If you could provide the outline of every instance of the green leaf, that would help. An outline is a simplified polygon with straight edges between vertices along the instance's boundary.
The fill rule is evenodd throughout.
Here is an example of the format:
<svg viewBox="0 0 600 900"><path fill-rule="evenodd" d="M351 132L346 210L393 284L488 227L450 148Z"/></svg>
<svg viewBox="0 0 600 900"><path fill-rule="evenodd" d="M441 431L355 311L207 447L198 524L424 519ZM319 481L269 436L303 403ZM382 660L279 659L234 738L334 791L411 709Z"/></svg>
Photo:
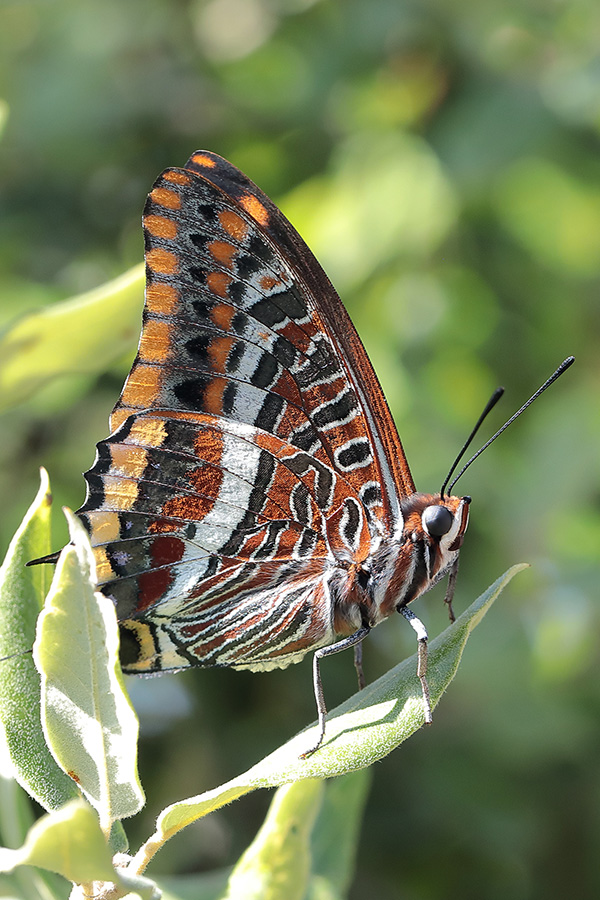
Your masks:
<svg viewBox="0 0 600 900"><path fill-rule="evenodd" d="M266 818L255 839L239 860L230 877L224 900L301 900L305 896L311 869L310 838L313 825L321 804L324 786L323 779L305 779L280 788L275 795Z"/></svg>
<svg viewBox="0 0 600 900"><path fill-rule="evenodd" d="M36 621L41 608L49 579L48 566L25 567L28 561L46 554L50 551L50 517L51 495L47 473L42 468L40 489L10 545L0 572L0 654L2 670L0 680L0 716L6 752L12 766L11 772L22 787L46 810L58 809L78 793L73 783L57 766L46 745L40 719L40 678L34 664L31 652L35 637Z"/></svg>
<svg viewBox="0 0 600 900"><path fill-rule="evenodd" d="M113 821L136 814L143 806L144 796L139 782L136 765L138 722L124 689L118 659L118 629L113 602L95 590L95 573L94 558L87 534L78 518L68 514L72 543L62 551L45 607L38 620L38 632L34 648L34 658L42 677L42 719L47 743L61 768L73 778L100 815L101 826L108 836Z"/></svg>
<svg viewBox="0 0 600 900"><path fill-rule="evenodd" d="M346 896L354 871L356 849L364 805L371 780L371 770L364 769L339 778L326 781L305 780L294 784L295 791L285 786L275 794L267 818L256 839L245 853L231 875L223 870L197 875L159 878L164 900L221 900L239 895L244 898L253 896L252 891L263 897L285 897L304 896L309 900L341 900ZM310 857L310 876L308 883L304 872L298 877L299 857ZM285 854L291 856L290 867L297 880L288 885L288 870L285 865ZM315 811L319 807L318 815L308 842ZM322 804L320 786L324 788Z"/></svg>
<svg viewBox="0 0 600 900"><path fill-rule="evenodd" d="M101 372L132 349L138 336L143 294L143 266L139 265L97 289L23 317L0 338L0 411L25 401L54 377L72 373L94 373Z"/></svg>
<svg viewBox="0 0 600 900"><path fill-rule="evenodd" d="M355 862L363 811L371 781L371 770L366 768L327 782L323 804L311 836L312 858L312 873L307 900L341 900L346 896L354 875Z"/></svg>
<svg viewBox="0 0 600 900"><path fill-rule="evenodd" d="M279 788L272 801L266 818L255 839L239 860L230 877L223 900L301 900L305 897L316 900L342 900L353 876L355 849L367 790L370 783L370 773L366 769L329 782L319 779L305 779Z"/></svg>
<svg viewBox="0 0 600 900"><path fill-rule="evenodd" d="M133 861L132 868L142 872L149 861L168 839L192 822L255 789L275 787L305 778L330 777L346 773L369 765L387 754L405 740L424 723L424 711L420 685L416 675L416 655L406 660L332 711L328 717L324 743L317 752L305 759L299 755L317 742L318 726L314 725L293 738L249 770L214 790L169 806L158 816L156 832L140 850ZM428 676L432 706L436 705L456 673L467 639L501 591L516 573L527 566L518 564L504 574L449 627L429 645L429 661Z"/></svg>
<svg viewBox="0 0 600 900"><path fill-rule="evenodd" d="M0 845L10 848L18 848L25 842L28 831L35 821L34 811L26 793L13 778L0 775ZM65 881L55 874L30 867L20 868L10 875L0 875L0 897L13 897L22 900L68 900L68 887Z"/></svg>
<svg viewBox="0 0 600 900"><path fill-rule="evenodd" d="M80 799L71 801L60 810L45 815L32 826L22 848L15 850L0 848L0 872L9 872L18 865L32 865L58 873L74 883L82 883L98 880L115 882L118 878L112 863L111 854L99 824L97 815L87 803Z"/></svg>

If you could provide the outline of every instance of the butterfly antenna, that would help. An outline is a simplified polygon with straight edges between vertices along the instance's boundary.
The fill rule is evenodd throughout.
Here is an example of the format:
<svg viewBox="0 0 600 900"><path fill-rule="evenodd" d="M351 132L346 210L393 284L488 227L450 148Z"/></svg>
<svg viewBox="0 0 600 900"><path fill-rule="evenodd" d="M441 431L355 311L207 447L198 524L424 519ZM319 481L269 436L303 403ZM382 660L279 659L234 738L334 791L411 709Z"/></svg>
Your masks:
<svg viewBox="0 0 600 900"><path fill-rule="evenodd" d="M33 651L31 647L30 649L26 650L19 651L4 657L0 658L0 662L8 661L12 659L21 657L27 654L31 654Z"/></svg>
<svg viewBox="0 0 600 900"><path fill-rule="evenodd" d="M469 436L463 445L451 466L440 492L441 498L443 500L447 485L450 480L460 461L463 457L478 431L483 422L504 393L504 387L498 387L492 394Z"/></svg>
<svg viewBox="0 0 600 900"><path fill-rule="evenodd" d="M507 420L504 424L466 463L448 487L449 494L457 482L476 459L524 412L537 398L561 376L574 362L575 358L572 356L564 360L561 364L555 371L529 399L522 405L520 409ZM447 478L442 490L446 489Z"/></svg>

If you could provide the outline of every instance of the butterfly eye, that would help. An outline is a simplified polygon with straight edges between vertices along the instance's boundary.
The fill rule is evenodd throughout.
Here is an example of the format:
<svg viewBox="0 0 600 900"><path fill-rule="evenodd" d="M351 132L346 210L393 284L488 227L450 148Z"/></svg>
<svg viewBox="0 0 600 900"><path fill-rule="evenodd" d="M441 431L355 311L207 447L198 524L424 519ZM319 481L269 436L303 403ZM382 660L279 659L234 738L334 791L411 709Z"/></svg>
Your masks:
<svg viewBox="0 0 600 900"><path fill-rule="evenodd" d="M422 522L424 527L431 536L436 537L441 537L449 532L453 524L454 518L451 512L444 506L435 505L426 507L422 515Z"/></svg>

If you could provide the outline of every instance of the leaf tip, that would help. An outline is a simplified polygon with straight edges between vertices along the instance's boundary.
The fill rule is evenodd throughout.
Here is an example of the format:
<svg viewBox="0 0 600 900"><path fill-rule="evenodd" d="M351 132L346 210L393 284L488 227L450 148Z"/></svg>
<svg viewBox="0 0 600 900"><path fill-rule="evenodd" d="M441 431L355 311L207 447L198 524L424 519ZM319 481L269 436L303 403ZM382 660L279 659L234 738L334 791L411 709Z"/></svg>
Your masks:
<svg viewBox="0 0 600 900"><path fill-rule="evenodd" d="M40 476L40 487L38 493L38 497L40 506L50 507L53 499L50 484L49 475L45 467L41 466L39 470Z"/></svg>

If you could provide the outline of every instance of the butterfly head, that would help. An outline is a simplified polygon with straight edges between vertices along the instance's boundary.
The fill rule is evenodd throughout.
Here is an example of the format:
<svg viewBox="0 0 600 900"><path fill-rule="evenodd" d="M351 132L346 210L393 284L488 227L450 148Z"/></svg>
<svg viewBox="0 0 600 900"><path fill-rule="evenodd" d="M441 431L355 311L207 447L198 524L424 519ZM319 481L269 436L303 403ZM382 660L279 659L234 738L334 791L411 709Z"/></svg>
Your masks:
<svg viewBox="0 0 600 900"><path fill-rule="evenodd" d="M438 494L415 493L403 502L402 509L404 520L402 543L423 544L433 550L438 550L444 556L458 551L462 545L468 523L469 507L472 497L442 496Z"/></svg>
<svg viewBox="0 0 600 900"><path fill-rule="evenodd" d="M459 497L450 495L415 493L403 500L402 509L404 523L390 597L395 594L395 608L403 607L430 588L448 572L456 561L468 524L470 496Z"/></svg>
<svg viewBox="0 0 600 900"><path fill-rule="evenodd" d="M436 543L441 547L451 552L458 551L462 545L468 523L470 496L459 497L451 496L442 497L435 495L421 513L421 525L431 544Z"/></svg>

